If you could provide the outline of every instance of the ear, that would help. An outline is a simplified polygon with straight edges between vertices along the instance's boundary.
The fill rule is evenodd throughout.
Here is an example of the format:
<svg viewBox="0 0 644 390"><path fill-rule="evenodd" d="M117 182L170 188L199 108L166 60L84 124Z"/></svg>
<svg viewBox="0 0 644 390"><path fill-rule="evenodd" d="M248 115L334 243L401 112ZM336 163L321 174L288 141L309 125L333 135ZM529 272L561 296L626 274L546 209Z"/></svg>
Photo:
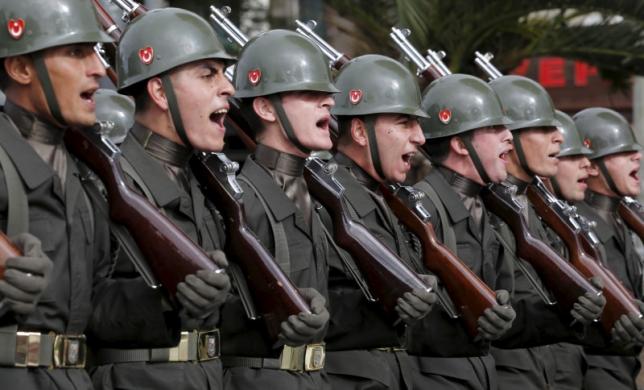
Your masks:
<svg viewBox="0 0 644 390"><path fill-rule="evenodd" d="M157 106L164 111L168 111L169 107L166 95L163 86L163 81L159 77L155 77L148 80L146 84L146 89L149 97L152 102Z"/></svg>
<svg viewBox="0 0 644 390"><path fill-rule="evenodd" d="M37 75L33 63L29 57L24 55L20 56L8 57L4 59L4 67L7 74L13 81L21 85L30 85L37 77Z"/></svg>
<svg viewBox="0 0 644 390"><path fill-rule="evenodd" d="M256 114L261 120L272 123L277 121L277 117L273 106L268 98L264 97L255 97L252 102L252 107Z"/></svg>
<svg viewBox="0 0 644 390"><path fill-rule="evenodd" d="M450 139L449 146L450 144L450 149L455 153L460 156L466 156L470 155L461 137L455 136Z"/></svg>
<svg viewBox="0 0 644 390"><path fill-rule="evenodd" d="M594 160L590 160L590 165L588 168L588 172L589 176L594 177L598 177L599 175L599 170L598 166Z"/></svg>
<svg viewBox="0 0 644 390"><path fill-rule="evenodd" d="M352 118L351 123L350 132L353 142L363 147L368 146L368 139L367 130L365 124L363 120L358 118Z"/></svg>

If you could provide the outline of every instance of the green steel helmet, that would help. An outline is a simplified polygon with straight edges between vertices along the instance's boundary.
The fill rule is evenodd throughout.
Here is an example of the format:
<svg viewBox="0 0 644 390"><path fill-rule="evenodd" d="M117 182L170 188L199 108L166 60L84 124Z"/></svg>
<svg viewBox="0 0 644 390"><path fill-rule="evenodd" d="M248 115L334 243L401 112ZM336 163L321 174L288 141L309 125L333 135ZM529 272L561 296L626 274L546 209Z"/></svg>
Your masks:
<svg viewBox="0 0 644 390"><path fill-rule="evenodd" d="M0 30L0 58L22 55L53 47L72 44L106 42L113 41L100 27L92 2L84 0L3 0L0 4L0 22L2 26Z"/></svg>
<svg viewBox="0 0 644 390"><path fill-rule="evenodd" d="M567 114L561 111L557 110L555 112L555 119L560 123L559 130L562 133L563 139L558 157L563 157L583 155L588 156L594 152L584 145L580 134L572 118Z"/></svg>
<svg viewBox="0 0 644 390"><path fill-rule="evenodd" d="M244 98L263 96L292 91L315 91L331 93L340 92L332 84L329 66L321 50L309 39L295 32L284 30L272 30L261 34L248 42L239 55L239 60L235 68L234 81L236 92L235 97Z"/></svg>
<svg viewBox="0 0 644 390"><path fill-rule="evenodd" d="M421 117L427 116L420 106L421 96L415 76L405 67L397 61L381 55L363 55L352 60L343 66L336 79L335 85L341 92L335 96L335 105L332 110L333 114L339 116L358 116L388 113L403 114Z"/></svg>
<svg viewBox="0 0 644 390"><path fill-rule="evenodd" d="M499 97L504 111L512 123L507 126L509 130L519 130L534 127L543 127L558 126L554 113L555 109L551 98L547 92L540 84L526 77L513 75L506 75L490 81L489 84Z"/></svg>
<svg viewBox="0 0 644 390"><path fill-rule="evenodd" d="M632 129L626 119L621 115L615 111L605 108L596 107L583 110L574 115L573 120L583 139L584 145L592 149L593 153L588 157L591 159L596 159L607 155L625 152L637 151L641 150L641 146L637 143Z"/></svg>
<svg viewBox="0 0 644 390"><path fill-rule="evenodd" d="M96 117L98 122L108 122L108 137L116 144L120 144L124 139L128 131L134 124L135 105L133 99L127 96L119 94L115 91L108 89L98 89L94 96L96 107Z"/></svg>
<svg viewBox="0 0 644 390"><path fill-rule="evenodd" d="M490 86L484 81L474 76L463 74L450 74L436 80L424 91L422 101L422 108L428 115L428 119L422 119L421 124L426 139L435 139L459 134L480 128L501 125L507 126L511 122L504 114L499 98Z"/></svg>
<svg viewBox="0 0 644 390"><path fill-rule="evenodd" d="M159 75L176 67L192 62L205 59L213 59L222 60L227 63L233 62L235 58L226 53L215 32L208 22L196 14L186 10L177 8L164 8L153 10L135 19L124 31L118 46L116 68L119 80L118 89L120 93L129 94L131 87L140 82Z"/></svg>

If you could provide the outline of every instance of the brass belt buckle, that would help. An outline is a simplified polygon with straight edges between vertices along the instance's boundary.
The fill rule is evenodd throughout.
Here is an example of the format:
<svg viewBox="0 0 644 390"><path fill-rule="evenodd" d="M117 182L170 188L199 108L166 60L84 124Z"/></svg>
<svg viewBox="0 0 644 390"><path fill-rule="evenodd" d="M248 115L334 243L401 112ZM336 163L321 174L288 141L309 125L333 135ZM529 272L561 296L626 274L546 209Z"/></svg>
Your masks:
<svg viewBox="0 0 644 390"><path fill-rule="evenodd" d="M16 333L15 367L38 367L40 359L40 350L41 334L36 332L20 332L20 331Z"/></svg>
<svg viewBox="0 0 644 390"><path fill-rule="evenodd" d="M188 361L189 353L189 346L190 332L182 331L180 335L180 340L179 344L175 347L168 349L168 362L184 362Z"/></svg>
<svg viewBox="0 0 644 390"><path fill-rule="evenodd" d="M53 356L53 367L58 368L84 368L86 360L86 346L85 341L86 339L84 335L56 335L54 339Z"/></svg>
<svg viewBox="0 0 644 390"><path fill-rule="evenodd" d="M325 348L324 344L310 344L306 346L304 362L304 371L316 371L320 370L324 368L325 358Z"/></svg>
<svg viewBox="0 0 644 390"><path fill-rule="evenodd" d="M199 332L198 335L198 350L197 356L199 361L206 361L218 358L220 357L221 343L220 339L220 335L219 328L211 331Z"/></svg>
<svg viewBox="0 0 644 390"><path fill-rule="evenodd" d="M287 345L284 345L282 352L280 356L280 370L297 371L303 371L304 367L304 362L305 346L292 347Z"/></svg>

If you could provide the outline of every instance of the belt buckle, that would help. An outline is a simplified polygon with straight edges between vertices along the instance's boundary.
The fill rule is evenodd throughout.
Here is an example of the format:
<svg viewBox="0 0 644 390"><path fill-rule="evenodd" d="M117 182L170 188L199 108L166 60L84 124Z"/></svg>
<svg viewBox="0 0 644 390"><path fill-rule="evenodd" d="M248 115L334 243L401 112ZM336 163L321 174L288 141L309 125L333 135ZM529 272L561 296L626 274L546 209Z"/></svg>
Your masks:
<svg viewBox="0 0 644 390"><path fill-rule="evenodd" d="M190 332L182 331L180 335L180 340L179 344L175 347L168 349L168 362L187 362L189 355L189 344Z"/></svg>
<svg viewBox="0 0 644 390"><path fill-rule="evenodd" d="M18 367L38 367L40 359L40 350L41 334L36 332L22 332L20 331L16 333L15 366Z"/></svg>
<svg viewBox="0 0 644 390"><path fill-rule="evenodd" d="M304 368L304 364L305 346L299 346L295 347L284 345L282 352L280 356L280 370L295 371L302 372Z"/></svg>
<svg viewBox="0 0 644 390"><path fill-rule="evenodd" d="M311 344L307 345L305 350L304 365L304 371L318 371L324 368L325 358L325 348L324 344L320 343L321 344Z"/></svg>
<svg viewBox="0 0 644 390"><path fill-rule="evenodd" d="M220 333L219 329L215 329L210 331L198 332L198 350L197 356L199 361L207 361L215 359L220 357L220 347L221 349Z"/></svg>
<svg viewBox="0 0 644 390"><path fill-rule="evenodd" d="M86 337L82 335L56 335L54 339L53 356L53 367L58 368L84 368L86 360Z"/></svg>

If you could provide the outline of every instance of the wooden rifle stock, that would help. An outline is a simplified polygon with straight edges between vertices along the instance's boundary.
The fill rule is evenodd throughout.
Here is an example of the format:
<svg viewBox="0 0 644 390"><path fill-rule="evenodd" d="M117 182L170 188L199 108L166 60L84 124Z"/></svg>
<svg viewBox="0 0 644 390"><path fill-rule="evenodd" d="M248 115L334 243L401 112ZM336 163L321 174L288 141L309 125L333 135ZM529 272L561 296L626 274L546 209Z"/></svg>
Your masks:
<svg viewBox="0 0 644 390"><path fill-rule="evenodd" d="M385 199L397 218L405 224L421 241L423 252L423 261L426 268L439 277L456 306L470 336L475 337L478 333L478 318L482 316L485 310L496 305L496 295L485 283L446 246L438 241L428 212L420 203L424 193L409 187L396 184L389 186L381 186L381 191Z"/></svg>
<svg viewBox="0 0 644 390"><path fill-rule="evenodd" d="M234 176L238 168L238 164L229 160L223 153L201 153L192 157L190 163L192 171L199 182L205 195L217 205L226 222L226 252L241 268L250 287L250 291L266 323L269 334L276 340L280 330L280 324L290 316L303 312L310 313L310 308L290 280L279 267L271 255L247 225L241 189Z"/></svg>
<svg viewBox="0 0 644 390"><path fill-rule="evenodd" d="M632 295L612 273L587 253L578 230L571 225L573 216L564 216L557 211L566 212L560 207L556 210L557 205L549 201L546 187L542 187L538 182L528 186L527 196L538 214L556 234L560 236L568 248L570 262L585 278L599 277L603 284L603 293L606 299L606 305L600 317L600 321L605 332L609 335L616 321L624 314L632 314L641 315Z"/></svg>
<svg viewBox="0 0 644 390"><path fill-rule="evenodd" d="M638 235L643 242L644 240L644 207L637 201L629 197L625 197L620 203L618 207L618 212L620 216L624 221L628 227Z"/></svg>
<svg viewBox="0 0 644 390"><path fill-rule="evenodd" d="M69 151L87 165L103 181L107 194L110 218L115 222L125 226L141 251L156 278L165 288L173 299L175 297L177 284L183 281L187 275L195 273L199 270L224 271L211 261L208 255L147 200L130 189L125 182L119 162L121 155L120 150L99 132L100 124L86 130L68 129L65 134L64 140Z"/></svg>
<svg viewBox="0 0 644 390"><path fill-rule="evenodd" d="M536 238L530 233L527 222L522 213L522 207L514 197L514 189L504 184L493 184L484 188L481 195L487 209L498 216L507 224L514 235L516 243L516 250L517 256L531 264L537 272L547 289L552 292L561 308L566 311L570 311L578 298L588 292L595 294L601 294L572 265L562 258L551 248L547 244Z"/></svg>
<svg viewBox="0 0 644 390"><path fill-rule="evenodd" d="M5 265L8 258L19 256L23 256L21 252L10 240L4 232L0 232L0 280L4 280Z"/></svg>
<svg viewBox="0 0 644 390"><path fill-rule="evenodd" d="M405 293L416 289L429 290L423 281L392 251L371 233L363 224L352 219L345 205L344 188L333 176L335 169L317 158L310 158L307 162L304 174L310 193L328 210L333 222L333 233L336 243L350 254L363 275L370 290L388 314L393 315L397 300Z"/></svg>

